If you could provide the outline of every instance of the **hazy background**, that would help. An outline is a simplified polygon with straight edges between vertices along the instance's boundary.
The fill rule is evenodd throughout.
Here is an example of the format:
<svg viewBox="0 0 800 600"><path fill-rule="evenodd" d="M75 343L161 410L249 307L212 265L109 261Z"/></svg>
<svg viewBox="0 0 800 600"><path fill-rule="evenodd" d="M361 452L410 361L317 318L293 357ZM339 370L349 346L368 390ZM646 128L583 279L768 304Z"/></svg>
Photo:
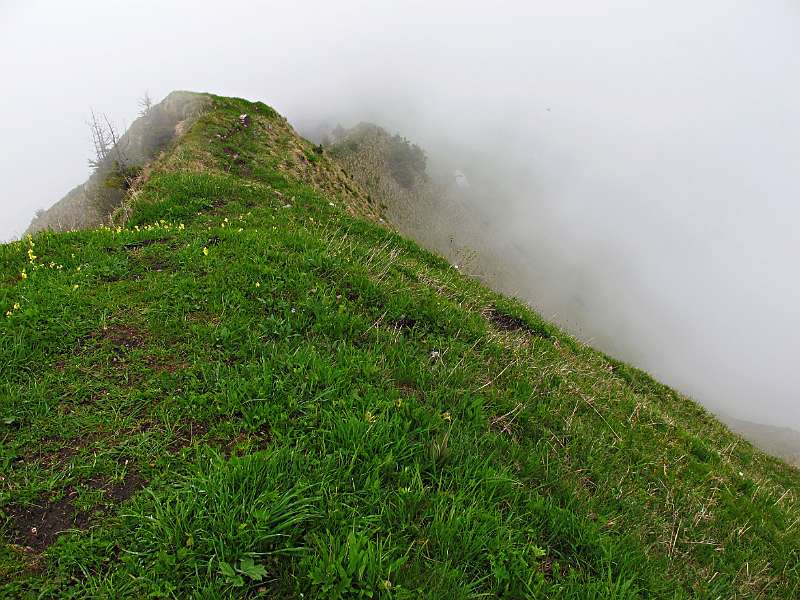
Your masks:
<svg viewBox="0 0 800 600"><path fill-rule="evenodd" d="M157 100L177 88L262 99L296 122L373 120L426 146L439 168L459 167L482 193L488 232L526 264L531 278L518 287L543 313L602 347L646 369L715 410L759 422L800 427L800 228L800 5L794 0L553 1L496 3L430 2L271 2L0 2L0 61L4 82L0 103L0 240L21 234L36 208L47 207L87 176L88 132L85 123L90 107L107 112L122 126L135 119L137 98L146 90Z"/></svg>

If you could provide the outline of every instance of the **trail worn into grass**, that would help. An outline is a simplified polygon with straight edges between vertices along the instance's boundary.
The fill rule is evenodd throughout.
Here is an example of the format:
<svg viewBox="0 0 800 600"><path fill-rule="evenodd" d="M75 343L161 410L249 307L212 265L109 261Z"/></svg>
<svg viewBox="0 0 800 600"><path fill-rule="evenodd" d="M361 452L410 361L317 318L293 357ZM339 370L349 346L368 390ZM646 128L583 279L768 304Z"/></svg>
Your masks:
<svg viewBox="0 0 800 600"><path fill-rule="evenodd" d="M544 598L794 598L800 594L798 471L753 449L694 403L636 370L572 339L525 308L465 277L444 261L376 223L379 216L331 158L295 136L284 120L263 104L214 97L212 106L171 150L152 164L123 227L44 235L0 247L0 509L4 518L0 589L6 597L227 597Z"/></svg>

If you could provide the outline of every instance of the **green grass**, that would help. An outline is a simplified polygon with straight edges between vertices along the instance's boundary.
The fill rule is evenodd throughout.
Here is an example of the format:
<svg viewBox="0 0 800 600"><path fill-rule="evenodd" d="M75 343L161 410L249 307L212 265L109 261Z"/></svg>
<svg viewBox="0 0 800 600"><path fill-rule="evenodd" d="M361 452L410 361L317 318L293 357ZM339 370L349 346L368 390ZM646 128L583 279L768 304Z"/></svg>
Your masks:
<svg viewBox="0 0 800 600"><path fill-rule="evenodd" d="M734 436L697 405L642 373L577 342L518 303L497 295L397 234L368 221L366 209L326 180L336 169L324 153L303 163L292 148L309 149L268 106L215 97L214 106L168 154L155 162L124 227L39 236L0 247L0 510L5 515L0 562L0 589L5 597L324 598L795 598L800 592L798 472ZM235 127L243 111L254 118L250 128Z"/></svg>

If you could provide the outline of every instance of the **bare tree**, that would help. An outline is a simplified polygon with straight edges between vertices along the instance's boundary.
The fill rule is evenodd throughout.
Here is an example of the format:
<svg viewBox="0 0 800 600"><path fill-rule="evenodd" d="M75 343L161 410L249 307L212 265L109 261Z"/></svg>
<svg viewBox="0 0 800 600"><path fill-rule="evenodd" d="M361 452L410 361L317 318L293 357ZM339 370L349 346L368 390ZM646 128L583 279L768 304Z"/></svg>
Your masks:
<svg viewBox="0 0 800 600"><path fill-rule="evenodd" d="M94 157L89 158L89 164L94 170L98 170L102 166L110 166L110 161L116 161L120 168L126 167L128 162L123 149L120 143L120 138L115 127L108 117L104 112L100 117L92 110L91 118L87 123L89 127L94 148Z"/></svg>
<svg viewBox="0 0 800 600"><path fill-rule="evenodd" d="M122 197L133 184L138 174L139 170L130 159L127 152L127 138L120 136L115 126L106 114L98 114L92 111L88 123L95 154L88 161L95 174L86 187L86 193L91 206L102 219L106 218L120 202Z"/></svg>
<svg viewBox="0 0 800 600"><path fill-rule="evenodd" d="M140 110L139 115L143 117L149 115L153 105L153 101L146 90L141 98L140 97L139 104Z"/></svg>

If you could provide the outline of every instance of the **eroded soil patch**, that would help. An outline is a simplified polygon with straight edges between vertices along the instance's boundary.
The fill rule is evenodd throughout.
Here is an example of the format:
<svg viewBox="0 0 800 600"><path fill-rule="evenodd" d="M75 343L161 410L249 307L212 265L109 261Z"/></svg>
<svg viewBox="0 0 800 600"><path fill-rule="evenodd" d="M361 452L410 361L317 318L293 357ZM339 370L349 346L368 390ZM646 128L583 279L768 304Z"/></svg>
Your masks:
<svg viewBox="0 0 800 600"><path fill-rule="evenodd" d="M59 500L52 500L47 496L40 498L34 505L22 506L12 505L6 509L9 520L11 541L37 553L43 551L53 544L62 533L74 529L87 529L91 515L87 512L79 510L72 503L78 493L74 490L70 489Z"/></svg>
<svg viewBox="0 0 800 600"><path fill-rule="evenodd" d="M488 321L499 330L510 332L521 331L536 336L549 339L550 335L545 330L531 327L526 321L519 317L507 313L495 307L491 307L485 314Z"/></svg>
<svg viewBox="0 0 800 600"><path fill-rule="evenodd" d="M209 428L204 424L200 422L191 420L175 432L175 439L166 447L170 452L175 454L181 451L182 449L192 445L195 441L205 436Z"/></svg>
<svg viewBox="0 0 800 600"><path fill-rule="evenodd" d="M38 441L35 447L20 455L18 459L24 463L40 462L43 467L48 468L65 465L84 448L94 443L104 436L98 432L84 435L80 437L71 439L48 436ZM62 445L52 450L46 448L51 447L54 443Z"/></svg>
<svg viewBox="0 0 800 600"><path fill-rule="evenodd" d="M151 255L138 257L138 262L143 266L146 271L155 272L161 272L170 268L169 263L164 258Z"/></svg>
<svg viewBox="0 0 800 600"><path fill-rule="evenodd" d="M123 479L124 480L113 483L99 477L95 477L89 481L89 486L94 489L103 491L105 497L116 503L120 503L130 498L139 490L143 488L147 485L147 481L140 475L133 471L129 471Z"/></svg>
<svg viewBox="0 0 800 600"><path fill-rule="evenodd" d="M100 330L90 334L90 338L98 340L105 340L109 342L116 348L128 350L140 347L144 344L144 335L132 326L123 324L112 324Z"/></svg>
<svg viewBox="0 0 800 600"><path fill-rule="evenodd" d="M417 320L413 318L404 315L399 318L389 323L394 330L405 332L412 330L417 324Z"/></svg>
<svg viewBox="0 0 800 600"><path fill-rule="evenodd" d="M191 366L186 362L169 358L162 358L151 356L146 358L147 367L158 372L165 372L170 374L188 369Z"/></svg>
<svg viewBox="0 0 800 600"><path fill-rule="evenodd" d="M487 319L496 327L504 331L520 331L518 330L530 331L529 327L525 321L518 317L510 315L501 311L495 307L491 307L487 313Z"/></svg>

